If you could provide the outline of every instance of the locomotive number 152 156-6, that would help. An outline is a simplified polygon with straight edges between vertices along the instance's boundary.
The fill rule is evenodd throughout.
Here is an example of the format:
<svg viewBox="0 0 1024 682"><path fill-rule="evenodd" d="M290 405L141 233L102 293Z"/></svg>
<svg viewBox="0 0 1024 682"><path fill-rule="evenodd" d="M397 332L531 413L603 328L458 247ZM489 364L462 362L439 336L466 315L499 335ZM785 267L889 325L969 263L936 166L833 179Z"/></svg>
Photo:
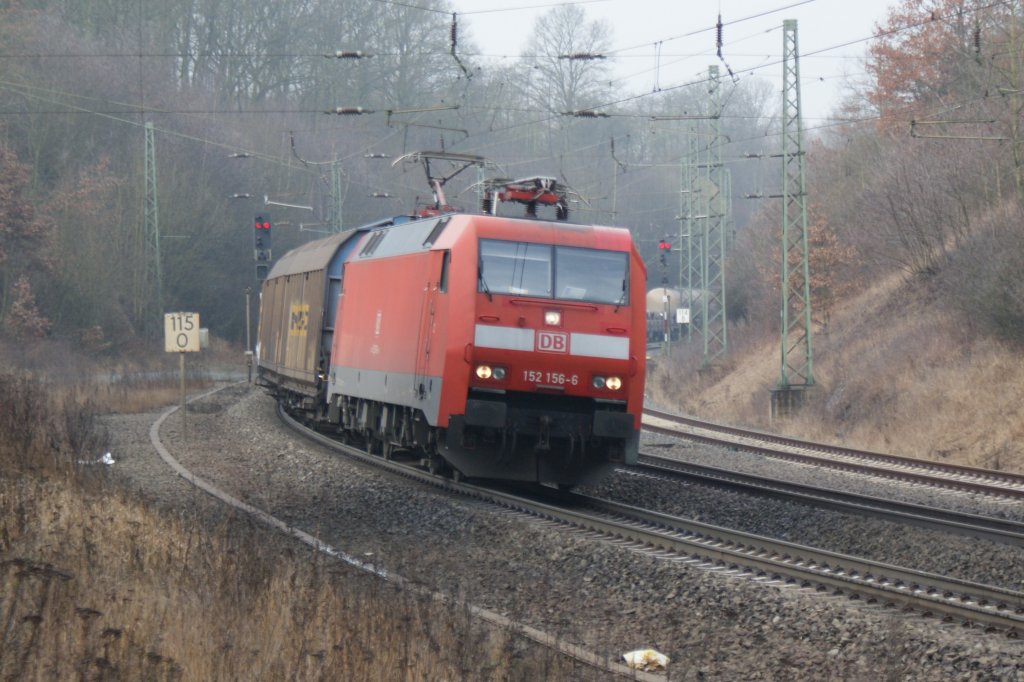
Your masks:
<svg viewBox="0 0 1024 682"><path fill-rule="evenodd" d="M574 387L578 385L580 381L578 375L559 372L528 370L523 370L522 378L525 381L537 384L543 384L557 386L569 385Z"/></svg>

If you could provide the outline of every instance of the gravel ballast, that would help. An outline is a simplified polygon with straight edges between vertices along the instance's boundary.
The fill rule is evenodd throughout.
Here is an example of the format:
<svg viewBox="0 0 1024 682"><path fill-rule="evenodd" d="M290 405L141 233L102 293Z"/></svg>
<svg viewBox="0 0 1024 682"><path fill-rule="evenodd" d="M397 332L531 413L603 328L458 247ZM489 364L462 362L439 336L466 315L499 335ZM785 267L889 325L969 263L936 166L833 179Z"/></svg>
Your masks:
<svg viewBox="0 0 1024 682"><path fill-rule="evenodd" d="M902 680L995 680L1024 678L1023 643L798 588L757 582L633 552L469 500L461 500L350 461L296 436L278 421L272 399L258 389L237 384L190 405L184 439L180 414L166 420L159 436L172 455L197 476L344 551L428 587L456 595L614 659L633 649L651 647L670 656L670 679L749 680L893 679ZM930 535L917 529L854 528L864 521L761 499L724 499L722 492L617 474L594 490L627 502L765 534L789 533L789 539L896 563L926 554L932 566L959 577L978 576L1020 589L1022 556L997 545L983 550L961 538ZM219 504L171 472L149 443L149 429L160 413L111 416L105 420L112 437L113 475L146 497L174 508ZM695 449L681 444L673 446L689 457Z"/></svg>

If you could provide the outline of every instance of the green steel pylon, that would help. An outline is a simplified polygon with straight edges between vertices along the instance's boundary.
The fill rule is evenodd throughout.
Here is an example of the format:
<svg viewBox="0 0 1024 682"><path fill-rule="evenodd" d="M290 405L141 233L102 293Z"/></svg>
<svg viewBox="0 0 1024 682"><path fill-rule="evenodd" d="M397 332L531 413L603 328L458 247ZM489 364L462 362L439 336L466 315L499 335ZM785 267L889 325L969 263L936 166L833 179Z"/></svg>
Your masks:
<svg viewBox="0 0 1024 682"><path fill-rule="evenodd" d="M721 113L721 98L718 66L709 66L709 116L705 123L706 135L706 163L702 165L701 190L705 217L702 247L702 300L704 348L704 367L711 367L727 353L726 295L725 276L726 236L725 179L722 162Z"/></svg>
<svg viewBox="0 0 1024 682"><path fill-rule="evenodd" d="M160 250L160 234L158 213L154 129L152 122L146 122L144 127L145 135L143 226L142 231L142 276L137 298L136 312L139 316L140 328L154 332L163 328L162 311L162 274Z"/></svg>
<svg viewBox="0 0 1024 682"><path fill-rule="evenodd" d="M703 337L703 314L698 315L696 309L698 304L697 293L703 290L702 273L702 248L703 223L697 213L700 197L699 171L700 161L699 136L695 125L691 124L687 131L687 152L682 162L683 168L683 189L681 194L680 233L679 253L680 257L679 281L680 291L690 312L690 322L687 326L687 341L691 341L694 330Z"/></svg>
<svg viewBox="0 0 1024 682"><path fill-rule="evenodd" d="M796 20L784 20L783 82L783 186L781 283L782 299L781 360L780 389L811 387L814 383L812 368L811 319L804 158L800 104L799 63Z"/></svg>
<svg viewBox="0 0 1024 682"><path fill-rule="evenodd" d="M335 160L331 166L331 221L330 225L332 233L340 233L343 229L342 213L343 209L342 165L340 160Z"/></svg>

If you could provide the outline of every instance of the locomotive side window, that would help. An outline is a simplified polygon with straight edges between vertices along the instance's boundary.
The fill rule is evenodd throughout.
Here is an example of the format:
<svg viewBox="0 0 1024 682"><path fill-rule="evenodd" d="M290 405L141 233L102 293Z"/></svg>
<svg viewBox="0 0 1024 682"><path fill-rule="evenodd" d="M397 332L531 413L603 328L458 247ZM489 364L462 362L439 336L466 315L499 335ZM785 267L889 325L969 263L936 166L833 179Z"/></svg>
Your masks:
<svg viewBox="0 0 1024 682"><path fill-rule="evenodd" d="M448 288L448 280L450 264L450 250L445 250L443 255L441 272L438 284L438 288L441 293L447 292Z"/></svg>
<svg viewBox="0 0 1024 682"><path fill-rule="evenodd" d="M478 291L494 294L509 294L540 297L552 297L551 277L552 263L552 249L549 245L491 240L481 240Z"/></svg>
<svg viewBox="0 0 1024 682"><path fill-rule="evenodd" d="M627 253L623 252L556 246L555 271L555 290L559 299L615 304L627 301L628 265Z"/></svg>

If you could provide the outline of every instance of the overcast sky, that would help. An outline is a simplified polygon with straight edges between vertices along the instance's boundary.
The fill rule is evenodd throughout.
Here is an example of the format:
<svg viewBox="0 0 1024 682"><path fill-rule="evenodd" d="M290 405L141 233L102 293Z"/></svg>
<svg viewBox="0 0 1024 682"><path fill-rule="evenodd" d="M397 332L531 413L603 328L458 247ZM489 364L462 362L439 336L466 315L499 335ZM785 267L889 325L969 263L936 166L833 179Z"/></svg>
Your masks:
<svg viewBox="0 0 1024 682"><path fill-rule="evenodd" d="M831 114L842 94L844 79L863 77L864 57L876 23L883 23L892 0L598 0L577 3L590 19L603 19L611 25L615 53L614 72L631 92L654 91L705 77L710 64L718 64L722 77L728 77L726 66L741 79L753 76L769 80L781 91L782 77L783 19L797 19L803 118L810 124ZM469 33L487 57L483 62L513 62L529 40L535 22L558 4L539 0L453 0L461 32ZM717 56L715 27L720 13L723 26L722 60Z"/></svg>

